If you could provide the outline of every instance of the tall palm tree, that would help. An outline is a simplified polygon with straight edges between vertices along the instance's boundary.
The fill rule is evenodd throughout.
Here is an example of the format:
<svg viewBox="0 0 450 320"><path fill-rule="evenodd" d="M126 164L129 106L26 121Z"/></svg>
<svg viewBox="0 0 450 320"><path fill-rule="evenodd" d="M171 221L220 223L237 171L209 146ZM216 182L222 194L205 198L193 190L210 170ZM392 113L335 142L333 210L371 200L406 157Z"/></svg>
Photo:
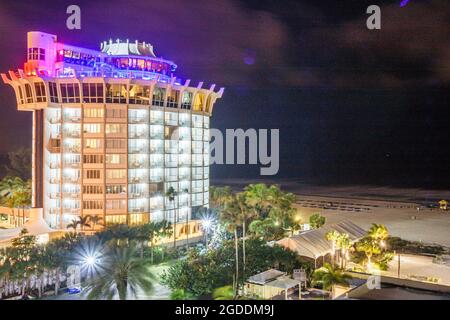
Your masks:
<svg viewBox="0 0 450 320"><path fill-rule="evenodd" d="M173 204L175 199L178 194L172 186L170 186L166 192L166 196L171 203ZM177 210L175 207L174 211L173 226L174 248L176 248L176 240L177 236L176 232L177 222Z"/></svg>
<svg viewBox="0 0 450 320"><path fill-rule="evenodd" d="M332 243L332 253L331 251L332 257L332 264L334 267L335 260L335 256L337 248L337 244L339 239L341 235L338 231L334 230L330 230L326 235L326 239Z"/></svg>
<svg viewBox="0 0 450 320"><path fill-rule="evenodd" d="M347 233L341 233L337 240L337 246L340 251L340 262L341 266L340 267L341 269L345 268L348 257L348 253L351 247L352 247L352 243Z"/></svg>
<svg viewBox="0 0 450 320"><path fill-rule="evenodd" d="M227 227L228 231L234 233L235 249L235 280L234 286L235 296L238 292L239 272L239 260L238 237L238 228L242 223L242 218L243 220L241 209L237 201L235 196L233 196L230 201L227 202L224 207L220 214L220 219L224 222Z"/></svg>
<svg viewBox="0 0 450 320"><path fill-rule="evenodd" d="M348 281L351 277L340 270L335 268L331 265L329 263L325 263L324 266L314 271L312 276L313 280L313 284L320 284L324 290L333 292L331 293L334 298L334 285L347 285Z"/></svg>
<svg viewBox="0 0 450 320"><path fill-rule="evenodd" d="M99 300L104 299L111 300L118 296L120 300L125 300L128 298L135 298L139 293L150 294L153 289L153 282L155 278L153 274L149 271L148 266L145 261L136 257L135 248L129 247L114 247L106 258L103 266L98 275L89 282L87 288L87 298Z"/></svg>
<svg viewBox="0 0 450 320"><path fill-rule="evenodd" d="M265 184L250 184L243 190L246 194L246 199L247 203L255 212L255 216L259 218L265 218L270 208L270 204L269 191Z"/></svg>
<svg viewBox="0 0 450 320"><path fill-rule="evenodd" d="M255 217L255 211L251 210L247 203L246 195L248 195L244 192L242 192L235 195L236 208L240 209L239 210L239 213L240 219L242 223L242 227L243 255L243 275L245 278L246 262L246 232L247 228L246 227L249 220Z"/></svg>
<svg viewBox="0 0 450 320"><path fill-rule="evenodd" d="M231 189L229 186L219 187L211 186L209 191L210 197L210 205L212 208L220 210L231 197L232 193Z"/></svg>

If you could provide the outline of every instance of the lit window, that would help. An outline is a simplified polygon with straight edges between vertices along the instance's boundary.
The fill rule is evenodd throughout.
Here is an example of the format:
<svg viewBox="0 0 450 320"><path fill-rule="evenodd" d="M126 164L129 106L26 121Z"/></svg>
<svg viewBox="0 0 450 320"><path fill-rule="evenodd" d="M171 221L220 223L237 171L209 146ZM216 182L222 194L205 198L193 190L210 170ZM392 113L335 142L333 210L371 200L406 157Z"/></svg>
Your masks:
<svg viewBox="0 0 450 320"><path fill-rule="evenodd" d="M155 106L163 106L164 102L165 90L167 89L156 87L153 92L152 104Z"/></svg>
<svg viewBox="0 0 450 320"><path fill-rule="evenodd" d="M106 103L126 103L127 91L126 85L120 84L107 84L106 87Z"/></svg>

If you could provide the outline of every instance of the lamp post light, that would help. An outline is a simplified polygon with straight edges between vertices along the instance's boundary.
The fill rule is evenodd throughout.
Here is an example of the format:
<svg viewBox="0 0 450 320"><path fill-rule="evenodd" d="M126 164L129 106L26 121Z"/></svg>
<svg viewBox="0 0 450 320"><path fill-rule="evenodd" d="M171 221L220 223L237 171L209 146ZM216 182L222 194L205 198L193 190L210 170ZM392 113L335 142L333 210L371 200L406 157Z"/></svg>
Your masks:
<svg viewBox="0 0 450 320"><path fill-rule="evenodd" d="M205 234L205 247L207 247L208 243L208 235L210 231L211 231L213 227L214 220L211 216L207 215L209 216L204 216L201 220L201 222L202 228Z"/></svg>

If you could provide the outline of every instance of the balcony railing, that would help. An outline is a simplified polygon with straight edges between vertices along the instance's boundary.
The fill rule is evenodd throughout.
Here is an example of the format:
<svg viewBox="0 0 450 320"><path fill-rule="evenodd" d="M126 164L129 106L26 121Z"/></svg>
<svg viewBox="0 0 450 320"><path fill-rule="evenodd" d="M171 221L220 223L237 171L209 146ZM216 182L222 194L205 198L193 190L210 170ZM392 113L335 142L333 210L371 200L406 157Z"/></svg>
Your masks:
<svg viewBox="0 0 450 320"><path fill-rule="evenodd" d="M80 138L81 136L81 132L79 131L65 131L64 134L65 137L72 138Z"/></svg>
<svg viewBox="0 0 450 320"><path fill-rule="evenodd" d="M64 166L66 167L75 168L79 168L81 164L80 162L64 162Z"/></svg>
<svg viewBox="0 0 450 320"><path fill-rule="evenodd" d="M147 168L148 166L148 162L144 161L145 162L131 162L129 165L130 168L134 169Z"/></svg>
<svg viewBox="0 0 450 320"><path fill-rule="evenodd" d="M137 139L142 138L147 138L148 136L148 132L133 132L129 134L129 138Z"/></svg>
<svg viewBox="0 0 450 320"><path fill-rule="evenodd" d="M60 182L60 178L54 178L56 177L48 179L49 183L52 184L59 184Z"/></svg>
<svg viewBox="0 0 450 320"><path fill-rule="evenodd" d="M57 192L52 192L48 194L48 197L51 199L59 199L61 195L61 193Z"/></svg>
<svg viewBox="0 0 450 320"><path fill-rule="evenodd" d="M130 177L129 181L131 182L129 183L142 183L148 181L148 177L143 175L144 176L134 177Z"/></svg>
<svg viewBox="0 0 450 320"><path fill-rule="evenodd" d="M159 182L163 181L163 177L161 176L150 176L150 181L153 182Z"/></svg>
<svg viewBox="0 0 450 320"><path fill-rule="evenodd" d="M129 123L134 124L139 124L148 123L148 117L130 117L129 119Z"/></svg>
<svg viewBox="0 0 450 320"><path fill-rule="evenodd" d="M79 177L74 177L66 176L68 177L63 177L63 182L68 183L79 183L81 182L81 178Z"/></svg>
<svg viewBox="0 0 450 320"><path fill-rule="evenodd" d="M61 117L51 117L47 119L50 124L57 124L61 123Z"/></svg>
<svg viewBox="0 0 450 320"><path fill-rule="evenodd" d="M81 121L81 116L76 115L74 116L64 116L64 121L70 123L80 123Z"/></svg>

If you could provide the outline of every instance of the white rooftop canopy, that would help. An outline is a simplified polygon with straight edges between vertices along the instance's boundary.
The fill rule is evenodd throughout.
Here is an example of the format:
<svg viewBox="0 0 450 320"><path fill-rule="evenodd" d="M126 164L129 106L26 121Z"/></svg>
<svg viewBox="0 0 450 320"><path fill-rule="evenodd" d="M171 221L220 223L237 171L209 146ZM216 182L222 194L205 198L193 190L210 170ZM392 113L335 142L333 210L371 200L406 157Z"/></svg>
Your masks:
<svg viewBox="0 0 450 320"><path fill-rule="evenodd" d="M346 220L336 224L325 226L321 228L305 232L301 234L290 237L284 238L278 241L277 244L290 249L296 252L301 256L316 259L329 253L332 251L332 245L330 241L326 240L326 234L330 231L335 230L339 232L348 234L351 241L354 242L362 238L367 232L358 226L350 221Z"/></svg>

